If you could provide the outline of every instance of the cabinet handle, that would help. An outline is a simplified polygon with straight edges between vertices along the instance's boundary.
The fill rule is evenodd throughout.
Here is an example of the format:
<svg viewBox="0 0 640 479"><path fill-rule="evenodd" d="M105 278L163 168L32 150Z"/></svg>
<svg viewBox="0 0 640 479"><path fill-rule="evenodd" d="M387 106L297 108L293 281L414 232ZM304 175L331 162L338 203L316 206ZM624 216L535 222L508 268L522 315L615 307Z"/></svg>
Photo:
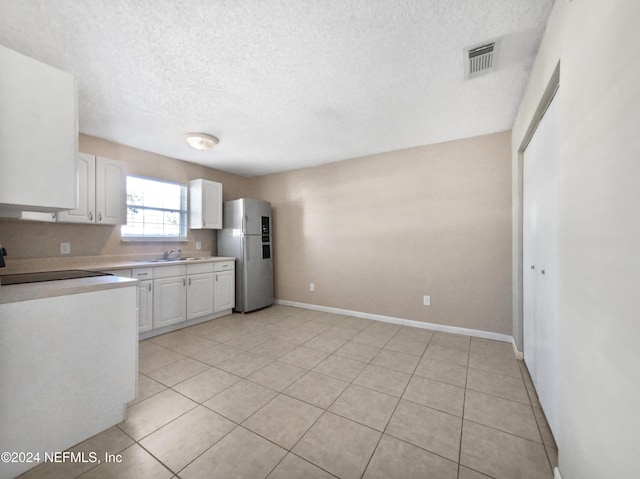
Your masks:
<svg viewBox="0 0 640 479"><path fill-rule="evenodd" d="M183 280L183 286L186 286L186 281L184 277Z"/></svg>
<svg viewBox="0 0 640 479"><path fill-rule="evenodd" d="M89 213L89 217L90 221L93 221L93 213L91 210Z"/></svg>
<svg viewBox="0 0 640 479"><path fill-rule="evenodd" d="M102 219L102 214L100 211L98 214L98 221L100 221L101 223Z"/></svg>
<svg viewBox="0 0 640 479"><path fill-rule="evenodd" d="M148 291L151 292L151 285L149 282L148 287Z"/></svg>
<svg viewBox="0 0 640 479"><path fill-rule="evenodd" d="M189 285L190 287L191 285L191 279L190 277L188 281Z"/></svg>

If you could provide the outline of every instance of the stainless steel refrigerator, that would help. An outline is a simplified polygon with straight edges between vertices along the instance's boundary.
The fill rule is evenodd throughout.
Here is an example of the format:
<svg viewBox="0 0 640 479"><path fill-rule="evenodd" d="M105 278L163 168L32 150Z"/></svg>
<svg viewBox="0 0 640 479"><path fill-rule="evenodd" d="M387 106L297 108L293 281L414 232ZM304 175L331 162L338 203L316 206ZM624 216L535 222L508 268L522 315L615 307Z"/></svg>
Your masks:
<svg viewBox="0 0 640 479"><path fill-rule="evenodd" d="M218 231L217 239L219 256L235 257L236 261L236 311L247 312L262 308L273 304L274 299L273 276L272 224L271 205L268 201L244 198L225 202L223 210L223 229Z"/></svg>

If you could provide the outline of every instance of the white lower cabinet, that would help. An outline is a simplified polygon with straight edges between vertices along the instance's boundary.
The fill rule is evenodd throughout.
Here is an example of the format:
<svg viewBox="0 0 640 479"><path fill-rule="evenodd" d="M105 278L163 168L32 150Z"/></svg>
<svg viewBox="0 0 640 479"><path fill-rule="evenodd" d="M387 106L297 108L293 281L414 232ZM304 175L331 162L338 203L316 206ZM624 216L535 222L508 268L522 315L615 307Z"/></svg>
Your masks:
<svg viewBox="0 0 640 479"><path fill-rule="evenodd" d="M158 328L169 325L186 321L186 276L173 277L156 279L153 280L154 291L153 298L153 327Z"/></svg>
<svg viewBox="0 0 640 479"><path fill-rule="evenodd" d="M135 268L129 271L129 276L140 281L138 288L138 332L141 333L149 331L153 329L153 272L153 268ZM124 276L124 274L113 271L113 275Z"/></svg>
<svg viewBox="0 0 640 479"><path fill-rule="evenodd" d="M214 274L212 273L206 273L191 275L188 276L187 281L188 286L187 291L187 319L189 320L212 314L214 311Z"/></svg>
<svg viewBox="0 0 640 479"><path fill-rule="evenodd" d="M228 271L218 272L214 273L214 311L217 312L228 309L232 309L235 305L235 272L232 270Z"/></svg>
<svg viewBox="0 0 640 479"><path fill-rule="evenodd" d="M133 400L136 395L138 345L135 326L136 288L132 285L124 287L0 304L0 354L2 365L0 369L0 444L2 448L26 451L27 460L16 462L5 461L0 467L0 478L14 478L35 464L29 460L39 453L41 458L53 451L62 451L125 420L126 403ZM34 400L34 394L42 394L44 400ZM54 458L64 457L53 453Z"/></svg>
<svg viewBox="0 0 640 479"><path fill-rule="evenodd" d="M201 321L225 315L235 306L235 261L199 262L195 264L175 264L131 269L131 277L140 281L138 289L138 329L141 339L164 333Z"/></svg>
<svg viewBox="0 0 640 479"><path fill-rule="evenodd" d="M153 329L153 280L146 280L140 282L138 289L138 333L149 331Z"/></svg>

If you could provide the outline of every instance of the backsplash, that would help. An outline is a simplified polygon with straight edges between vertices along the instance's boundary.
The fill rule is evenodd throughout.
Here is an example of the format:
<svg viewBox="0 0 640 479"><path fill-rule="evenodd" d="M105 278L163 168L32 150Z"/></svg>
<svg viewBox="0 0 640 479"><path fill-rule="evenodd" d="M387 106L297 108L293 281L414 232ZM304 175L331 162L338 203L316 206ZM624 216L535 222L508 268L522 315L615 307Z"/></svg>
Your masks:
<svg viewBox="0 0 640 479"><path fill-rule="evenodd" d="M216 251L215 231L209 230L187 230L187 242L126 242L120 240L120 226L86 225L0 219L0 238L10 254L5 258L8 263L13 259L114 255L132 255L160 253L167 250L180 248L184 251L195 251L197 240L202 244L201 253L212 254ZM70 243L70 254L61 255L59 245L63 243Z"/></svg>

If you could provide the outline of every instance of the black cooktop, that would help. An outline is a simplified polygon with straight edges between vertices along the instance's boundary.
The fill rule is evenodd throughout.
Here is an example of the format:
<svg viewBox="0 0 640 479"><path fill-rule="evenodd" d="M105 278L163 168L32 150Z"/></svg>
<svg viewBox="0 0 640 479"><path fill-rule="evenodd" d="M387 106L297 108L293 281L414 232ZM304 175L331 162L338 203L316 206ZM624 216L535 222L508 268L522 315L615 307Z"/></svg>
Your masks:
<svg viewBox="0 0 640 479"><path fill-rule="evenodd" d="M71 279L84 278L100 276L112 276L108 273L80 270L65 270L63 271L59 271L41 272L5 275L0 276L0 285L6 285L30 283Z"/></svg>

